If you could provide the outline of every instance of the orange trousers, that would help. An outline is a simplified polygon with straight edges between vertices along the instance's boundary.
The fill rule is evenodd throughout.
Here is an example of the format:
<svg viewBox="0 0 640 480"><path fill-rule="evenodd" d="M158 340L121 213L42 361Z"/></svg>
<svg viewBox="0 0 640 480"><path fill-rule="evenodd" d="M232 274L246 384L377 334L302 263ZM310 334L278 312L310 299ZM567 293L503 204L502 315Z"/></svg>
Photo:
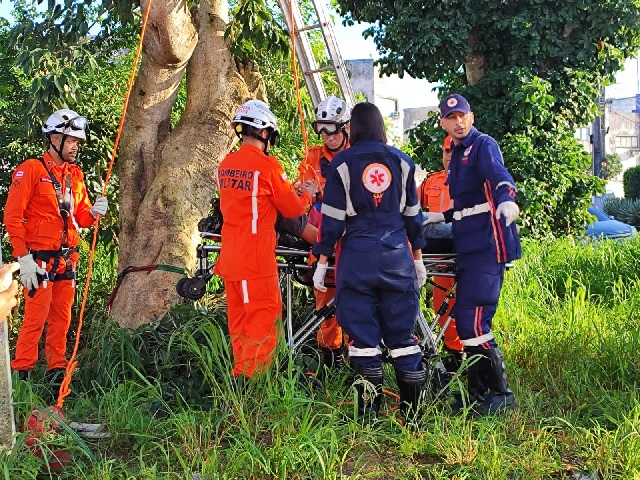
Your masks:
<svg viewBox="0 0 640 480"><path fill-rule="evenodd" d="M338 324L336 317L335 316L327 319L321 324L317 334L317 339L318 343L321 348L326 348L335 350L341 348L343 340L343 333L342 329ZM328 303L335 296L335 288L327 288L327 292L322 292L316 289L314 291L316 302L316 310L320 309ZM333 283L332 278L329 282ZM326 278L330 278L328 274Z"/></svg>
<svg viewBox="0 0 640 480"><path fill-rule="evenodd" d="M433 289L433 303L434 311L436 314L446 298L446 290L451 289L455 282L455 278L445 277L434 277L434 283L444 288L445 290L435 287ZM444 333L444 341L445 347L451 350L461 351L463 350L463 346L458 335L455 320L453 317ZM442 327L451 313L455 303L455 297L449 300L449 306L445 314L442 315L439 319L439 325Z"/></svg>
<svg viewBox="0 0 640 480"><path fill-rule="evenodd" d="M234 361L233 377L242 375L249 377L265 371L270 365L273 359L281 329L280 321L282 314L281 295L277 276L263 278L235 281L224 281L227 300L228 326Z"/></svg>
<svg viewBox="0 0 640 480"><path fill-rule="evenodd" d="M45 353L47 364L47 370L58 368L65 368L67 364L66 353L67 334L71 320L71 311L75 293L75 282L71 280L62 280L54 282L48 281L46 287L41 284L33 297L29 297L29 291L25 288L24 293L25 302L23 323L20 329L16 345L15 356L11 364L12 370L32 370L38 361L38 346L46 322L46 330Z"/></svg>

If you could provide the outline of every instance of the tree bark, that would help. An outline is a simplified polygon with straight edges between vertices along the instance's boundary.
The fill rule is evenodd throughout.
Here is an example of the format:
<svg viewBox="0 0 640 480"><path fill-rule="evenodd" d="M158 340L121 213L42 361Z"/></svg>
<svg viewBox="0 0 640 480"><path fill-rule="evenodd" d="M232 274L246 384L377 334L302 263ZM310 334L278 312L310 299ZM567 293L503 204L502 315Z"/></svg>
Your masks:
<svg viewBox="0 0 640 480"><path fill-rule="evenodd" d="M480 32L478 28L474 28L470 33L468 39L468 49L465 61L465 72L467 79L468 85L474 85L480 82L480 81L485 75L484 67L485 63L485 54L482 52L477 52L473 50L478 44L480 40Z"/></svg>
<svg viewBox="0 0 640 480"><path fill-rule="evenodd" d="M206 215L215 189L215 169L230 149L234 137L228 123L233 113L242 102L263 89L259 74L250 68L237 69L224 36L228 6L226 0L203 2L189 13L185 2L160 1L152 4L140 69L130 100L119 153L119 182L120 233L119 272L127 267L161 264L193 269L196 263L195 254L198 241L197 221ZM175 273L155 270L150 272L135 272L125 276L111 309L112 318L124 327L135 328L163 315L179 299L174 286L181 276ZM171 110L185 71L187 75L187 101L185 110L175 128L171 130ZM147 2L143 1L141 6L144 12Z"/></svg>

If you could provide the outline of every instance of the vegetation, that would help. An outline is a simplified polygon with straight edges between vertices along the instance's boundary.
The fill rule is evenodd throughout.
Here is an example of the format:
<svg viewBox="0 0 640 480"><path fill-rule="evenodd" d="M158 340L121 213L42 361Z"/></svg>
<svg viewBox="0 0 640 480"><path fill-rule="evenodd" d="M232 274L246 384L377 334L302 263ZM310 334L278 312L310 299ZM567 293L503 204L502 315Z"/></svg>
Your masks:
<svg viewBox="0 0 640 480"><path fill-rule="evenodd" d="M603 182L592 175L589 158L573 135L576 127L590 123L596 112L596 99L601 88L609 83L626 58L635 54L640 46L639 12L636 0L617 2L590 0L579 2L543 1L515 2L485 1L480 9L473 0L459 0L443 3L436 0L396 2L392 0L339 0L338 4L350 22L365 21L373 24L366 33L374 39L381 57L378 63L383 74L408 74L442 83L441 93L460 92L468 98L474 111L477 128L497 139L503 151L505 160L519 188L519 201L523 214L519 223L523 235L540 238L582 231L589 219L585 208L594 194L603 193ZM416 131L412 141L421 144L425 154L422 158L438 161L443 132L430 120Z"/></svg>
<svg viewBox="0 0 640 480"><path fill-rule="evenodd" d="M623 184L624 194L625 198L632 199L636 199L640 198L640 166L636 166L628 169L624 172L623 177Z"/></svg>
<svg viewBox="0 0 640 480"><path fill-rule="evenodd" d="M605 159L603 162L602 167L604 170L603 174L605 179L613 179L618 176L622 172L623 166L620 157L617 153L611 153L605 155Z"/></svg>
<svg viewBox="0 0 640 480"><path fill-rule="evenodd" d="M605 199L604 206L605 212L620 221L640 228L640 199L620 198Z"/></svg>
<svg viewBox="0 0 640 480"><path fill-rule="evenodd" d="M508 273L495 326L508 361L510 381L519 401L519 409L509 415L475 419L452 415L440 398L427 403L420 434L410 433L395 420L395 412L387 412L376 425L353 419L353 398L347 373L324 380L324 388L309 389L306 382L300 382L295 361L290 360L283 346L276 366L268 374L239 386L232 386L226 374L230 368L229 351L224 324L224 303L214 290L198 304L176 306L165 320L141 328L131 335L102 316L99 308L112 284L109 262L100 260L93 299L93 312L83 338L85 349L64 409L69 421L105 423L111 438L90 441L64 431L39 443L43 451L60 450L72 453L72 462L51 477L81 479L285 478L478 479L544 479L569 477L579 473L600 478L635 478L640 472L638 383L640 336L640 273L635 265L640 252L640 239L623 242L574 243L568 240L525 243L525 256ZM0 466L6 478L49 478L45 463L24 446L27 433L19 433L13 453L0 456ZM22 430L33 405L43 405L40 397L45 391L36 374L32 385L14 379L18 422ZM306 309L301 289L298 294L298 311ZM387 371L388 388L394 388L392 370ZM391 408L396 401L387 395L384 407Z"/></svg>

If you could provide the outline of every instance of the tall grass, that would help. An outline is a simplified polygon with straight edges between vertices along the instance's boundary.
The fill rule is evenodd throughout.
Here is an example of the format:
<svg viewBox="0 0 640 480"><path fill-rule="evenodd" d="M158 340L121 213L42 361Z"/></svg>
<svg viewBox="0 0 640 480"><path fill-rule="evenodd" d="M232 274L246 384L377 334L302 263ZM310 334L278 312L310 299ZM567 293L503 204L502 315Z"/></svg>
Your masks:
<svg viewBox="0 0 640 480"><path fill-rule="evenodd" d="M558 479L563 478L640 479L639 322L640 240L583 244L562 240L525 244L525 257L508 271L494 328L505 354L510 382L520 406L510 414L480 419L454 414L440 398L427 402L419 434L405 429L390 411L373 424L354 417L353 395L347 371L324 378L322 388L311 387L283 345L270 372L238 385L229 380L231 364L223 304L215 294L196 305L179 305L163 320L130 333L104 319L99 309L87 317L86 346L66 409L69 420L102 422L109 427L111 438L88 443L96 461L84 453L82 444L65 433L42 444L61 447L73 454L73 461L59 474L59 478L88 479L449 479ZM48 478L45 463L22 446L23 432L13 453L0 457L0 478ZM21 426L31 405L40 402L36 388L20 383L15 393ZM392 368L386 367L385 386L394 387ZM396 401L387 395L383 408L388 410ZM298 309L309 300L299 291Z"/></svg>

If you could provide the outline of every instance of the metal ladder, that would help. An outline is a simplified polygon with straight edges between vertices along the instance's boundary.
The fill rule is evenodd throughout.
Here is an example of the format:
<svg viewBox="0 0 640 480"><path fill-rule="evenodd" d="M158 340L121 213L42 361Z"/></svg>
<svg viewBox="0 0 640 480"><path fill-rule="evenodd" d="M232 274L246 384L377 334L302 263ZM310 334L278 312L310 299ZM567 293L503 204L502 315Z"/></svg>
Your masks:
<svg viewBox="0 0 640 480"><path fill-rule="evenodd" d="M340 54L331 19L324 0L311 0L317 16L318 24L305 26L303 20L299 5L297 0L277 0L282 11L289 32L293 31L297 57L309 92L315 108L327 95L320 73L324 71L333 71L335 75L343 97L350 106L354 106L355 100L347 70ZM322 33L331 64L325 67L318 67L307 33L308 31L320 29Z"/></svg>

